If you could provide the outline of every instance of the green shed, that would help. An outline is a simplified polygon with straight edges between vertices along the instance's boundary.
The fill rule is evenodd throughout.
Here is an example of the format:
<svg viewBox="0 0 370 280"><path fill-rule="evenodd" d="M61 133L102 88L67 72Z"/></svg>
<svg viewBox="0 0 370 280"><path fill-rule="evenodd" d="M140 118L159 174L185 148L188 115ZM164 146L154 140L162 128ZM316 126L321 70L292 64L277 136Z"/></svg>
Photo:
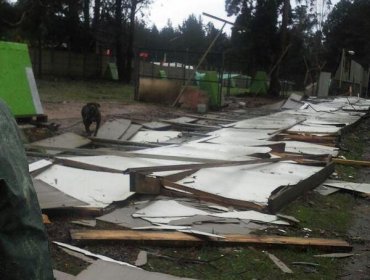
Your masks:
<svg viewBox="0 0 370 280"><path fill-rule="evenodd" d="M39 96L33 72L27 45L18 43L0 41L0 98L9 106L12 113L15 117L19 117L39 115L43 115L43 110Z"/></svg>

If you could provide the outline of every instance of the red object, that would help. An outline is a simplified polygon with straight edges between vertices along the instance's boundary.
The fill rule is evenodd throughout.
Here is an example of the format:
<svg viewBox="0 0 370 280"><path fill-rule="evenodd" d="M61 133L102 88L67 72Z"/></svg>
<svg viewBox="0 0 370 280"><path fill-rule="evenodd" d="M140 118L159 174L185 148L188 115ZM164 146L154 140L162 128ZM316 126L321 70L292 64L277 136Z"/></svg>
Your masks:
<svg viewBox="0 0 370 280"><path fill-rule="evenodd" d="M145 60L149 57L149 53L145 52L140 52L139 55L139 57Z"/></svg>

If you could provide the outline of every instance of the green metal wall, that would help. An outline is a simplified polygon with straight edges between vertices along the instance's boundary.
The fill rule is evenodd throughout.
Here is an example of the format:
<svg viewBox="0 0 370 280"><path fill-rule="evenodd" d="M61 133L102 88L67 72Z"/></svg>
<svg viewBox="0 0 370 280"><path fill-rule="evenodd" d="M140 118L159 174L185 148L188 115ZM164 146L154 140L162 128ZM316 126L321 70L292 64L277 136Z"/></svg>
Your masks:
<svg viewBox="0 0 370 280"><path fill-rule="evenodd" d="M23 116L34 115L43 113L39 99L32 72L32 67L28 51L28 48L26 44L22 44L9 42L0 42L0 98L3 99L10 108L14 116ZM32 76L30 79L30 71Z"/></svg>

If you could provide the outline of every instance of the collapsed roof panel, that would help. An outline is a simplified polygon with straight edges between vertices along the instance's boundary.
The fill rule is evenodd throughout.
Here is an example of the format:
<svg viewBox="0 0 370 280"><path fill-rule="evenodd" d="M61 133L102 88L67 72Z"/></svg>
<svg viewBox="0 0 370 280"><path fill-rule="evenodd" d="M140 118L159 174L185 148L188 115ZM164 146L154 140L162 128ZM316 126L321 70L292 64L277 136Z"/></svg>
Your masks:
<svg viewBox="0 0 370 280"><path fill-rule="evenodd" d="M129 178L127 175L104 172L100 172L85 170L57 165L53 166L36 177L36 179L40 180L46 183L70 196L88 204L89 207L99 207L97 208L105 207L115 201L124 200L134 194L130 192L129 183Z"/></svg>

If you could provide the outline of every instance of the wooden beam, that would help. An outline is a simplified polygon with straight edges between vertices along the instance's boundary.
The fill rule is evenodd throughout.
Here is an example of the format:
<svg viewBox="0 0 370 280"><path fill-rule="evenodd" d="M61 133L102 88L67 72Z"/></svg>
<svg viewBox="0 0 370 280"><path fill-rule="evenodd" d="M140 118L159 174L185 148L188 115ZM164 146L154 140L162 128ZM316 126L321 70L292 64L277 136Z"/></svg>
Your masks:
<svg viewBox="0 0 370 280"><path fill-rule="evenodd" d="M91 164L80 162L64 158L56 158L54 161L55 164L59 164L70 167L82 169L87 170L100 172L117 173L122 174L123 172L123 170L119 170L105 167L103 167Z"/></svg>
<svg viewBox="0 0 370 280"><path fill-rule="evenodd" d="M343 240L335 239L307 238L276 236L252 235L240 235L234 234L224 235L225 239L218 239L210 237L199 237L194 235L178 232L155 232L145 231L123 230L70 230L70 234L73 241L113 241L136 242L142 244L180 246L202 246L207 243L225 246L239 246L243 245L248 246L276 246L285 247L289 246L306 249L313 248L328 251L349 251L353 248L349 243Z"/></svg>
<svg viewBox="0 0 370 280"><path fill-rule="evenodd" d="M163 155L149 154L137 152L132 152L128 153L123 151L111 150L106 150L86 149L78 148L74 149L72 148L52 147L48 147L47 150L55 150L77 155L90 156L108 155L112 155L126 157L141 158L158 159L179 161L192 162L198 162L202 163L211 162L219 162L220 160L201 158L186 157L182 156ZM25 148L30 155L34 154L41 157L41 156L53 158L56 156L45 152L33 152L33 150L41 150L43 151L47 149L42 146L37 146L28 144L24 144Z"/></svg>
<svg viewBox="0 0 370 280"><path fill-rule="evenodd" d="M178 191L178 196L191 197L198 200L210 202L229 207L230 205L239 209L252 209L258 211L266 211L266 207L249 201L234 199L228 198L214 194L192 188L181 185L170 181L162 178L162 185L166 188L166 186ZM165 188L163 189L166 190L161 193L164 194L169 191Z"/></svg>
<svg viewBox="0 0 370 280"><path fill-rule="evenodd" d="M100 143L111 144L126 146L135 146L147 148L151 148L160 147L169 144L162 144L146 143L129 141L121 140L116 140L108 139L93 137L88 137L90 140L96 143Z"/></svg>
<svg viewBox="0 0 370 280"><path fill-rule="evenodd" d="M283 159L281 158L257 159L253 160L235 161L221 161L208 163L192 164L180 164L176 165L158 166L150 167L128 168L124 173L133 173L137 172L142 173L147 173L167 171L186 170L190 170L206 168L222 167L229 166L246 165L278 162L284 160L293 160L295 159L300 160L301 158L292 157L288 157Z"/></svg>
<svg viewBox="0 0 370 280"><path fill-rule="evenodd" d="M130 190L131 192L135 192L141 194L155 194L157 195L161 193L161 190L162 186L160 180L154 177L150 177L146 175L139 173L134 173L130 174Z"/></svg>
<svg viewBox="0 0 370 280"><path fill-rule="evenodd" d="M367 161L351 160L337 158L333 158L332 161L337 164L345 165L356 166L366 167L370 167L370 161Z"/></svg>
<svg viewBox="0 0 370 280"><path fill-rule="evenodd" d="M282 141L287 140L305 142L315 143L319 143L323 145L334 147L337 139L337 137L333 136L320 136L314 135L284 134L279 134L271 138L271 140L276 141Z"/></svg>

